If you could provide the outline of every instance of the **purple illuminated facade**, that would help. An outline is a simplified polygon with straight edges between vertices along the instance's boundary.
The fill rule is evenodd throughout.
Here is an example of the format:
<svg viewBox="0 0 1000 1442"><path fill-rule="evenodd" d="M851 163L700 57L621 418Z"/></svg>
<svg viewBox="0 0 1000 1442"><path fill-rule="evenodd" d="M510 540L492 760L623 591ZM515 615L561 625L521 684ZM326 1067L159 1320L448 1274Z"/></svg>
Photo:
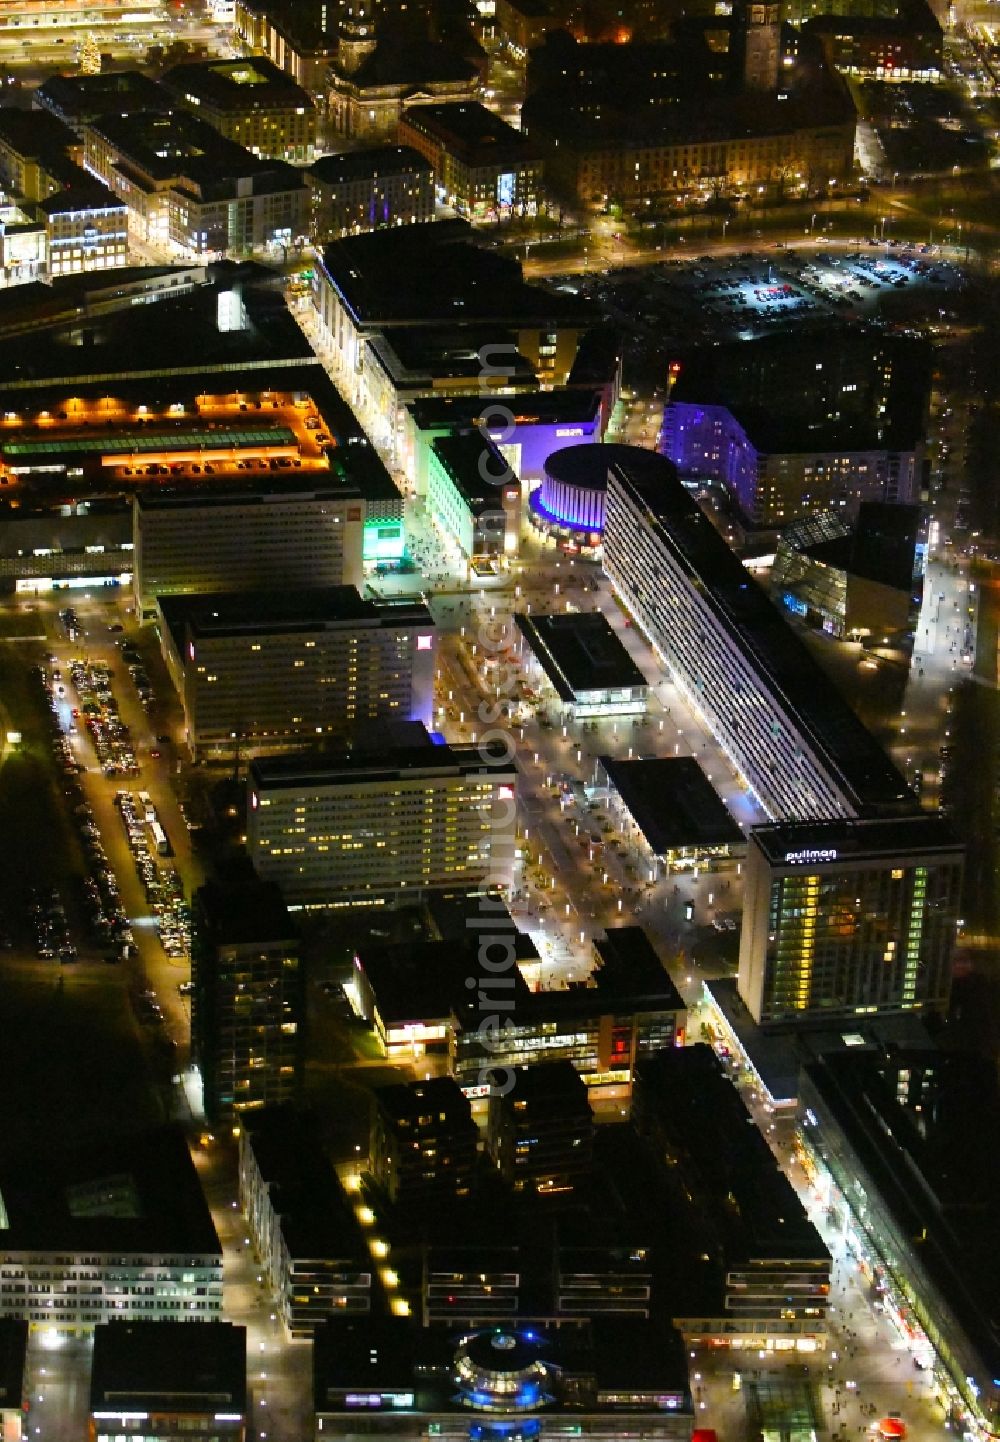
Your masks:
<svg viewBox="0 0 1000 1442"><path fill-rule="evenodd" d="M663 453L676 467L681 476L712 478L725 484L746 515L754 513L758 475L758 454L744 429L728 409L721 405L674 402L666 406L663 429Z"/></svg>
<svg viewBox="0 0 1000 1442"><path fill-rule="evenodd" d="M532 520L539 528L566 531L598 540L603 532L608 468L616 447L581 445L567 447L549 456L545 462L541 484L531 497L529 505Z"/></svg>

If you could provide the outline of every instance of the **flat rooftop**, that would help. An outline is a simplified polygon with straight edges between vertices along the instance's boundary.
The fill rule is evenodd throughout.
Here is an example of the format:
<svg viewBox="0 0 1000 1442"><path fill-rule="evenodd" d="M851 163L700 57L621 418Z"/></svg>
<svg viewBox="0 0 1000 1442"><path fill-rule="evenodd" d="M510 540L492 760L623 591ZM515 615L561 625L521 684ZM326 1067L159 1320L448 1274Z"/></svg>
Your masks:
<svg viewBox="0 0 1000 1442"><path fill-rule="evenodd" d="M379 745L372 751L361 748L324 754L253 759L249 769L250 788L261 796L281 791L301 791L334 786L375 785L394 780L418 779L440 773L481 774L485 777L507 780L516 776L515 762L508 760L507 746L498 744L487 748L476 744L440 745L434 743L420 723L412 723L411 735L424 735L415 745L408 737L400 744Z"/></svg>
<svg viewBox="0 0 1000 1442"><path fill-rule="evenodd" d="M494 443L483 431L477 429L442 434L432 441L431 449L470 510L475 514L484 510L502 509L504 486L518 480L509 471L507 464Z"/></svg>
<svg viewBox="0 0 1000 1442"><path fill-rule="evenodd" d="M465 937L446 941L435 940L393 945L369 944L358 947L357 960L372 990L380 1018L386 1026L422 1020L438 1020L460 1016L473 1007L465 983L476 963L479 945L478 935L470 931ZM538 953L528 933L515 932L511 938L518 959L533 962L538 961ZM509 996L517 1009L528 1003L532 997L517 967L512 972L513 988ZM473 1026L479 1018L477 1010Z"/></svg>
<svg viewBox="0 0 1000 1442"><path fill-rule="evenodd" d="M336 185L359 180L373 180L420 173L433 174L433 166L424 156L409 146L384 145L319 157L308 166L308 174L323 185Z"/></svg>
<svg viewBox="0 0 1000 1442"><path fill-rule="evenodd" d="M690 1047L666 1049L640 1061L637 1071L636 1102L643 1132L665 1132L678 1154L678 1176L692 1195L692 1205L702 1210L721 1241L727 1260L792 1259L830 1265L830 1254L741 1099L709 1045L699 1044Z"/></svg>
<svg viewBox="0 0 1000 1442"><path fill-rule="evenodd" d="M429 1112L438 1114L440 1120L446 1118L453 1125L466 1126L475 1132L475 1125L472 1121L470 1102L453 1078L442 1076L421 1081L377 1087L374 1094L377 1105L386 1118L394 1124L405 1122L414 1124L420 1116Z"/></svg>
<svg viewBox="0 0 1000 1442"><path fill-rule="evenodd" d="M129 114L106 113L90 122L95 132L122 154L122 166L141 187L147 175L153 182L189 182L206 195L219 185L239 179L249 179L255 194L260 190L293 189L304 184L299 172L277 160L259 158L215 129L206 121L183 109L158 109Z"/></svg>
<svg viewBox="0 0 1000 1442"><path fill-rule="evenodd" d="M233 883L213 880L201 887L195 895L200 925L204 938L209 944L217 946L296 941L297 930L290 917L279 886L253 876Z"/></svg>
<svg viewBox="0 0 1000 1442"><path fill-rule="evenodd" d="M391 324L426 325L438 328L488 319L526 325L541 323L584 328L595 318L589 305L524 282L519 262L471 243L472 229L463 222L449 220L385 229L335 241L323 249L322 266L358 325L380 327Z"/></svg>
<svg viewBox="0 0 1000 1442"><path fill-rule="evenodd" d="M913 809L917 803L908 785L812 655L677 478L673 465L657 454L633 447L631 456L614 460L613 470L660 539L725 630L755 668L762 682L788 711L806 741L832 773L859 812Z"/></svg>
<svg viewBox="0 0 1000 1442"><path fill-rule="evenodd" d="M581 700L586 693L610 690L647 690L648 682L601 611L542 615L514 614L515 625L562 701L568 704Z"/></svg>
<svg viewBox="0 0 1000 1442"><path fill-rule="evenodd" d="M106 113L126 114L162 109L167 101L166 92L153 80L136 70L102 71L95 75L51 75L36 91L37 98L47 109L71 122L86 122Z"/></svg>
<svg viewBox="0 0 1000 1442"><path fill-rule="evenodd" d="M482 166L495 161L499 163L525 161L533 155L534 148L526 135L477 101L421 104L403 111L402 123L439 142L448 150L471 165Z"/></svg>
<svg viewBox="0 0 1000 1442"><path fill-rule="evenodd" d="M246 1364L246 1327L220 1321L196 1323L177 1321L113 1321L95 1327L91 1373L90 1414L112 1411L245 1414L247 1403Z"/></svg>
<svg viewBox="0 0 1000 1442"><path fill-rule="evenodd" d="M685 1010L685 1003L662 963L646 931L639 925L610 926L603 937L595 940L593 945L599 960L593 977L597 990L606 997L635 998L641 996L655 997L664 1010Z"/></svg>
<svg viewBox="0 0 1000 1442"><path fill-rule="evenodd" d="M372 1264L352 1206L338 1180L325 1149L319 1119L314 1113L287 1106L278 1106L241 1114L241 1124L263 1180L268 1187L272 1206L279 1217L285 1240L293 1259L340 1260L364 1273L371 1270Z"/></svg>
<svg viewBox="0 0 1000 1442"><path fill-rule="evenodd" d="M897 857L902 861L933 853L952 852L958 861L966 851L945 818L924 812L907 816L837 821L813 821L767 824L755 827L749 832L751 844L759 848L768 861L779 867L786 863L793 868L808 863L812 869L832 864L842 868L845 862L854 860L860 863Z"/></svg>
<svg viewBox="0 0 1000 1442"><path fill-rule="evenodd" d="M673 757L629 760L603 755L597 759L655 856L662 856L674 849L742 845L745 837L694 757Z"/></svg>
<svg viewBox="0 0 1000 1442"><path fill-rule="evenodd" d="M344 628L392 627L400 625L435 627L427 605L412 599L377 601L362 597L354 586L346 585L277 592L272 590L234 593L178 595L158 598L158 606L179 651L187 632L201 639L262 635L306 634Z"/></svg>
<svg viewBox="0 0 1000 1442"><path fill-rule="evenodd" d="M421 431L439 429L462 429L478 425L484 417L497 416L496 407L502 406L514 412L515 424L519 426L566 426L596 423L600 420L601 394L595 389L558 388L553 390L519 395L512 401L510 394L454 397L439 396L413 399L406 408Z"/></svg>
<svg viewBox="0 0 1000 1442"><path fill-rule="evenodd" d="M2 1234L4 1250L18 1252L122 1254L137 1253L187 1254L221 1261L221 1246L184 1136L180 1129L169 1127L74 1153L33 1155L31 1168L25 1168L23 1156L0 1157L0 1204L9 1221Z"/></svg>
<svg viewBox="0 0 1000 1442"><path fill-rule="evenodd" d="M256 110L314 110L313 104L308 94L285 72L264 56L254 55L246 58L183 63L172 67L162 76L161 84L179 98L192 98L207 106L239 113Z"/></svg>

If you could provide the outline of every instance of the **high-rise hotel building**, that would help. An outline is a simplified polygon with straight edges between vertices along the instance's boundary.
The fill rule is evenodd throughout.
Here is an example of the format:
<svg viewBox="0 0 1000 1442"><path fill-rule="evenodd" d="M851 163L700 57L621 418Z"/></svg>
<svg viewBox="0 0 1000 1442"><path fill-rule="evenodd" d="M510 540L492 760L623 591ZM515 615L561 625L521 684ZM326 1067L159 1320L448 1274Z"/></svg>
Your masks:
<svg viewBox="0 0 1000 1442"><path fill-rule="evenodd" d="M751 830L739 977L740 994L758 1023L946 1006L961 884L963 852L944 820L923 814L903 778L680 482L670 462L638 449L610 464L604 537L604 566L618 593L774 823Z"/></svg>
<svg viewBox="0 0 1000 1442"><path fill-rule="evenodd" d="M516 769L505 744L434 745L424 727L414 723L377 750L362 749L303 757L256 759L249 770L248 849L260 876L279 882L289 903L322 906L401 901L438 887L476 886L485 880L502 885L509 883L514 846Z"/></svg>
<svg viewBox="0 0 1000 1442"><path fill-rule="evenodd" d="M609 472L604 537L604 568L622 600L668 665L676 683L705 721L766 812L774 819L811 821L906 809L916 803L904 780L775 607L679 481L672 463L653 453L633 447L632 456L619 455Z"/></svg>
<svg viewBox="0 0 1000 1442"><path fill-rule="evenodd" d="M964 851L941 817L918 813L910 816L755 828L749 836L739 970L739 991L756 1022L785 1022L807 1014L844 1018L888 1010L947 1009L950 987L950 956L956 932Z"/></svg>
<svg viewBox="0 0 1000 1442"><path fill-rule="evenodd" d="M432 718L435 653L433 620L425 604L409 600L376 602L362 598L353 586L286 591L261 591L157 598L159 629L165 660L183 704L187 741L193 757L250 755L299 748L316 742L318 736L343 733L379 718L414 719L429 725Z"/></svg>

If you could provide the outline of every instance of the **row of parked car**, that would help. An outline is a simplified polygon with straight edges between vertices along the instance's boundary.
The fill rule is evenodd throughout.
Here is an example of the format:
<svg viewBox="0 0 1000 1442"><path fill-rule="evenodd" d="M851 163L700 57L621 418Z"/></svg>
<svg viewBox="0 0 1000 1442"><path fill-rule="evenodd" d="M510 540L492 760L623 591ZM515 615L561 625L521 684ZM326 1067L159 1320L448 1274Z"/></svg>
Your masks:
<svg viewBox="0 0 1000 1442"><path fill-rule="evenodd" d="M121 718L111 684L112 670L105 662L77 659L70 663L70 677L80 702L78 710L90 735L105 776L138 774L139 769L129 728Z"/></svg>
<svg viewBox="0 0 1000 1442"><path fill-rule="evenodd" d="M152 833L150 827L156 818L147 814L147 809L140 797L126 790L116 792L115 803L120 815L137 873L155 917L159 938L168 956L178 958L190 955L190 913L184 900L182 883L175 867L159 867L151 848Z"/></svg>

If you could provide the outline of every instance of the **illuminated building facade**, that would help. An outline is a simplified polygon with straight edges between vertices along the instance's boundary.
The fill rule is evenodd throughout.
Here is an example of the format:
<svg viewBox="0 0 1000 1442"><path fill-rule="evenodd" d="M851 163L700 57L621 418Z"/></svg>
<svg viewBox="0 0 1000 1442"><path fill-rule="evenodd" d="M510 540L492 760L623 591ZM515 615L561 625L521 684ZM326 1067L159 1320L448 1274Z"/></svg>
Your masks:
<svg viewBox="0 0 1000 1442"><path fill-rule="evenodd" d="M193 911L192 948L192 1046L202 1077L206 1115L214 1122L232 1122L248 1111L294 1099L301 1077L305 994L297 935L277 887L251 879L244 883L206 885L196 893Z"/></svg>
<svg viewBox="0 0 1000 1442"><path fill-rule="evenodd" d="M775 819L804 821L906 810L916 804L906 784L852 710L681 483L670 461L640 448L621 448L609 471L603 566L623 603L648 636L689 702L699 711L766 812Z"/></svg>
<svg viewBox="0 0 1000 1442"><path fill-rule="evenodd" d="M23 1319L53 1342L88 1334L101 1322L165 1321L212 1322L222 1314L222 1250L184 1134L169 1127L119 1142L91 1143L85 1156L46 1160L37 1155L30 1170L20 1160L6 1163L0 1172L0 1205L7 1224L0 1232L0 1292L4 1314Z"/></svg>
<svg viewBox="0 0 1000 1442"><path fill-rule="evenodd" d="M520 544L521 484L489 437L477 429L444 435L432 442L429 455L427 504L430 516L443 537L468 561L489 563L516 556Z"/></svg>
<svg viewBox="0 0 1000 1442"><path fill-rule="evenodd" d="M420 152L432 163L439 197L459 213L477 219L500 218L511 215L534 215L541 195L542 167L528 138L477 101L457 104L423 104L404 110L399 127L399 140Z"/></svg>
<svg viewBox="0 0 1000 1442"><path fill-rule="evenodd" d="M95 1329L90 1381L89 1433L92 1442L117 1442L123 1434L138 1442L187 1442L193 1432L213 1436L217 1442L244 1442L247 1421L246 1328L217 1320L194 1328L177 1321L104 1323Z"/></svg>
<svg viewBox="0 0 1000 1442"><path fill-rule="evenodd" d="M545 698L560 706L565 714L576 719L610 715L644 715L649 685L601 611L546 615L518 613L513 617L517 633L516 649L532 682L539 685Z"/></svg>
<svg viewBox="0 0 1000 1442"><path fill-rule="evenodd" d="M372 1304L373 1266L357 1216L324 1149L321 1129L315 1115L286 1105L247 1113L241 1118L238 1162L239 1204L271 1296L287 1335L293 1338L311 1338L315 1327L326 1317L364 1314L366 1320Z"/></svg>
<svg viewBox="0 0 1000 1442"><path fill-rule="evenodd" d="M749 834L739 966L739 992L756 1023L777 1023L825 1017L836 1020L885 1011L918 1010L946 1012L950 993L952 952L957 930L964 851L943 819L920 813L896 818L756 827Z"/></svg>
<svg viewBox="0 0 1000 1442"><path fill-rule="evenodd" d="M606 792L609 813L621 836L651 880L678 870L711 869L725 859L744 854L744 835L694 757L635 758L631 760L602 755L596 759L596 790Z"/></svg>
<svg viewBox="0 0 1000 1442"><path fill-rule="evenodd" d="M317 113L309 95L275 64L262 56L252 58L184 63L167 70L160 82L177 103L194 111L224 136L255 155L300 164L312 161L316 143Z"/></svg>
<svg viewBox="0 0 1000 1442"><path fill-rule="evenodd" d="M134 502L134 584L138 604L150 610L158 596L180 592L255 591L268 586L278 590L300 586L361 585L364 504L360 496L341 491L272 487L262 484L254 489L205 491L194 494L136 495Z"/></svg>
<svg viewBox="0 0 1000 1442"><path fill-rule="evenodd" d="M255 759L249 772L248 849L259 875L279 882L290 904L325 905L402 901L436 887L474 886L488 877L498 885L508 884L512 865L517 772L511 759L489 747L433 745L424 728L413 722L412 745L408 736L375 750L283 760Z"/></svg>
<svg viewBox="0 0 1000 1442"><path fill-rule="evenodd" d="M359 1323L334 1318L317 1331L314 1352L316 1439L364 1435L418 1442L439 1435L457 1442L499 1442L505 1438L546 1440L565 1435L568 1426L582 1438L640 1433L651 1442L689 1442L694 1422L685 1353L673 1329L641 1319L591 1319L578 1326L546 1329L509 1321L501 1326L467 1330L462 1334L446 1327L423 1328L408 1318L386 1318Z"/></svg>
<svg viewBox="0 0 1000 1442"><path fill-rule="evenodd" d="M434 620L420 602L376 602L363 599L353 587L160 598L157 603L161 646L184 709L187 740L192 756L253 754L314 744L318 735L342 733L384 716L432 722L435 657Z"/></svg>
<svg viewBox="0 0 1000 1442"><path fill-rule="evenodd" d="M905 0L893 15L840 15L830 10L808 22L806 32L817 37L830 64L847 74L888 81L939 81L943 70L943 33L941 25L926 0Z"/></svg>
<svg viewBox="0 0 1000 1442"><path fill-rule="evenodd" d="M1000 1428L1000 1348L993 1323L998 1215L997 1159L1000 1154L996 1074L989 1062L974 1055L895 1046L888 1048L853 1048L826 1054L802 1067L798 1115L808 1184L843 1238L846 1252L892 1324L904 1350L923 1371L950 1431L985 1442ZM955 1141L968 1136L973 1144L962 1148Z"/></svg>
<svg viewBox="0 0 1000 1442"><path fill-rule="evenodd" d="M308 169L312 195L312 227L314 235L321 241L380 228L430 221L434 218L434 192L433 169L429 161L412 147L390 145L318 157Z"/></svg>
<svg viewBox="0 0 1000 1442"><path fill-rule="evenodd" d="M604 528L608 469L620 448L612 445L597 448L583 443L560 449L546 459L541 484L532 494L529 504L529 515L534 526L546 533L571 540L582 547L596 548L600 543Z"/></svg>

